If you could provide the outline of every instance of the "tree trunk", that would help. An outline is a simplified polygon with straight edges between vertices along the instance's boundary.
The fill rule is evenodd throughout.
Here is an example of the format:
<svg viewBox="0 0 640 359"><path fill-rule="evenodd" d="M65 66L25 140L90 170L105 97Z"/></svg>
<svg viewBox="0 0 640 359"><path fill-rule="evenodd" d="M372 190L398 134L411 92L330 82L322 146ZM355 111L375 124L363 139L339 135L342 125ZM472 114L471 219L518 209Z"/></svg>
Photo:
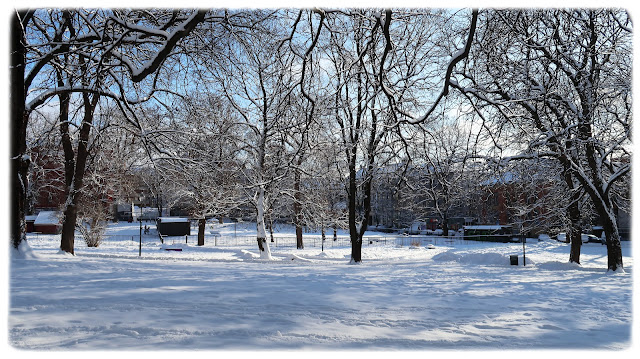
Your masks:
<svg viewBox="0 0 640 359"><path fill-rule="evenodd" d="M162 199L161 199L160 195L156 195L156 205L158 213L158 217L162 217L163 207Z"/></svg>
<svg viewBox="0 0 640 359"><path fill-rule="evenodd" d="M75 227L77 220L77 205L72 202L77 202L74 200L68 203L64 211L64 217L63 222L60 249L65 252L72 254L74 254Z"/></svg>
<svg viewBox="0 0 640 359"><path fill-rule="evenodd" d="M300 191L300 181L301 177L300 172L297 168L294 172L294 181L293 185L294 195L293 209L294 213L294 221L296 236L296 243L297 249L303 249L304 247L303 241L302 220L302 211L301 207L302 195Z"/></svg>
<svg viewBox="0 0 640 359"><path fill-rule="evenodd" d="M260 187L259 190L257 202L256 204L257 208L257 238L258 246L260 253L260 258L270 260L272 259L270 250L269 245L266 240L265 220L264 209L264 204L265 200L264 195L264 188Z"/></svg>
<svg viewBox="0 0 640 359"><path fill-rule="evenodd" d="M608 270L616 271L618 268L623 269L622 253L619 233L617 225L617 220L613 211L613 207L610 207L603 219L603 228L605 233L608 258Z"/></svg>
<svg viewBox="0 0 640 359"><path fill-rule="evenodd" d="M448 215L446 214L444 214L442 219L443 219L442 225L443 235L445 237L449 235L448 220Z"/></svg>
<svg viewBox="0 0 640 359"><path fill-rule="evenodd" d="M356 223L357 219L356 217L357 191L355 159L355 154L353 152L349 168L348 216L348 220L351 248L352 246L350 263L359 263L362 261L361 254L361 249L362 243Z"/></svg>
<svg viewBox="0 0 640 359"><path fill-rule="evenodd" d="M300 224L296 224L296 228L295 226L296 232L296 243L297 249L304 249L303 236L302 227Z"/></svg>
<svg viewBox="0 0 640 359"><path fill-rule="evenodd" d="M570 221L570 229L567 234L571 244L570 255L569 261L571 262L580 264L580 259L582 240L581 236L582 232L580 224L580 213L578 203L576 197L576 201L572 202L567 209L568 214Z"/></svg>
<svg viewBox="0 0 640 359"><path fill-rule="evenodd" d="M198 241L197 245L200 246L204 246L205 242L205 237L206 219L201 217L198 221L198 226L199 224L198 231Z"/></svg>
<svg viewBox="0 0 640 359"><path fill-rule="evenodd" d="M11 19L11 26L10 83L11 129L10 144L11 148L10 171L10 181L11 215L10 234L12 246L17 249L21 242L26 239L26 228L25 215L28 172L30 160L26 152L26 130L29 117L25 107L26 96L25 79L24 81L26 56L25 41L23 26L28 20L25 19L26 11L15 11Z"/></svg>
<svg viewBox="0 0 640 359"><path fill-rule="evenodd" d="M561 161L564 167L564 172L563 177L570 194L570 202L567 208L567 215L570 221L570 226L567 235L567 239L571 244L569 262L581 264L580 263L581 246L582 244L580 223L581 217L579 206L579 202L581 195L574 182L574 177L572 173L571 168L567 161ZM569 150L572 146L572 142L568 141L566 145Z"/></svg>
<svg viewBox="0 0 640 359"><path fill-rule="evenodd" d="M75 157L75 168L67 168L74 165L73 161L65 161L65 171L67 187L67 199L63 222L60 250L74 254L74 240L78 209L81 195L87 162L89 155L89 135L91 130L94 113L99 97L97 94L92 97L88 94L83 94L84 114L78 138L77 153ZM71 148L70 140L71 136L67 136L63 133L62 139L65 150L65 159L68 155L66 148Z"/></svg>
<svg viewBox="0 0 640 359"><path fill-rule="evenodd" d="M269 217L269 226L268 226L270 237L270 242L272 243L276 242L274 241L273 228L273 223L270 215Z"/></svg>
<svg viewBox="0 0 640 359"><path fill-rule="evenodd" d="M351 263L353 263L357 264L362 262L362 238L358 235L356 239L352 238L351 245L352 243L351 259Z"/></svg>
<svg viewBox="0 0 640 359"><path fill-rule="evenodd" d="M582 232L580 226L576 226L572 223L570 227L570 231L567 234L567 239L571 244L570 252L570 256L569 260L570 262L580 264L580 258L582 241L581 232Z"/></svg>

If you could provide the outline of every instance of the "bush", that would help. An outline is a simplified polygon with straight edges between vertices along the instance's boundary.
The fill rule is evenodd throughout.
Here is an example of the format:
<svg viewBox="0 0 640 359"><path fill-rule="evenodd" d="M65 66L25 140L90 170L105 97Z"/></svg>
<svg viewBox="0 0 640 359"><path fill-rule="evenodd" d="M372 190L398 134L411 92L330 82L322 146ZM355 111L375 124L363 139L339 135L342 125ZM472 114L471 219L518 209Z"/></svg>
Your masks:
<svg viewBox="0 0 640 359"><path fill-rule="evenodd" d="M105 215L98 211L91 213L85 213L76 226L76 229L80 232L88 247L98 247L103 240L107 225L107 219Z"/></svg>
<svg viewBox="0 0 640 359"><path fill-rule="evenodd" d="M106 223L107 222L93 219L88 220L83 220L77 227L84 239L88 247L98 247L102 241L104 237L104 233L106 230Z"/></svg>

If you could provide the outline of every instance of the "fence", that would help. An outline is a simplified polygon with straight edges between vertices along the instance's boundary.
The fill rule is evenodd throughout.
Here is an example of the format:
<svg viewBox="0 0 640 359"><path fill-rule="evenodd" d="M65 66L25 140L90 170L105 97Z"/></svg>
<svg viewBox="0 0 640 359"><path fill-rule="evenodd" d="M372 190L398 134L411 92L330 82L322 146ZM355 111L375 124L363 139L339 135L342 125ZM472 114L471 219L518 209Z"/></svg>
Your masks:
<svg viewBox="0 0 640 359"><path fill-rule="evenodd" d="M425 246L429 244L445 246L449 245L453 246L477 243L483 236L476 238L458 236L454 237L430 236L401 236L367 236L363 237L363 246L384 246L388 245L399 246ZM222 247L239 246L253 246L257 245L255 236L225 236L205 234L205 245L210 246ZM297 246L295 236L273 236L273 242L268 234L267 240L272 247L288 248ZM333 236L327 236L324 241L324 248L343 247L351 247L350 238L346 236L338 236L335 241ZM197 242L197 234L184 236L163 236L163 240L165 244L183 243L195 245ZM315 247L319 248L323 246L322 239L320 235L305 235L303 238L303 243L305 247ZM128 240L137 242L139 239L139 235L131 236L114 235L105 237L105 241L119 241ZM143 235L143 243L154 242L160 243L161 239L156 235Z"/></svg>
<svg viewBox="0 0 640 359"><path fill-rule="evenodd" d="M442 246L456 246L473 244L482 240L484 236L453 236L449 237L435 236L418 236L391 235L387 236L363 236L363 247L370 246L426 246L430 244ZM255 236L223 236L211 234L205 234L205 245L218 247L245 246L252 247L257 245ZM350 238L346 236L337 236L336 239L331 235L325 237L324 244L320 235L303 235L303 243L306 248L330 248L351 247ZM163 242L166 244L183 243L197 245L197 235L177 236L165 236L161 239L156 233L142 234L142 243L159 243ZM273 236L273 242L268 234L267 239L271 247L280 248L296 248L296 237L291 235L287 236ZM141 238L137 235L106 235L102 241L114 244L118 242L133 242L137 244ZM52 237L52 235L44 235L37 233L29 233L28 237L35 238L42 236ZM84 240L79 235L76 240ZM511 239L509 243L515 243Z"/></svg>
<svg viewBox="0 0 640 359"><path fill-rule="evenodd" d="M222 247L227 246L252 246L257 245L255 236L225 236L205 234L205 245ZM305 247L330 248L337 247L350 247L350 238L345 236L339 236L334 240L334 236L326 236L323 245L321 236L317 235L305 235L303 238L303 243ZM182 243L195 245L197 242L197 235L173 236L159 236L155 234L143 234L142 239L143 244L152 242L169 244ZM286 248L290 247L297 248L296 236L274 236L272 241L270 236L267 236L267 240L272 247L277 247ZM363 237L363 246L381 246L396 243L395 237ZM109 235L104 237L103 242L124 242L129 241L138 243L140 239L138 235Z"/></svg>

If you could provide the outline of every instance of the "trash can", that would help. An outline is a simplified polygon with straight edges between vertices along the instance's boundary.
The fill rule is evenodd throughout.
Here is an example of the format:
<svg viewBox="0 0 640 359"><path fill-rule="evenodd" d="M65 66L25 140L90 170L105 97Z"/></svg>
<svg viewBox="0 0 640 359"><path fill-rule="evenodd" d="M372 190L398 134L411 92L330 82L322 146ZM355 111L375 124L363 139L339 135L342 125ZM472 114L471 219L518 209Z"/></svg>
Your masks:
<svg viewBox="0 0 640 359"><path fill-rule="evenodd" d="M518 256L516 255L510 255L510 264L512 265L516 265L517 267L518 263Z"/></svg>

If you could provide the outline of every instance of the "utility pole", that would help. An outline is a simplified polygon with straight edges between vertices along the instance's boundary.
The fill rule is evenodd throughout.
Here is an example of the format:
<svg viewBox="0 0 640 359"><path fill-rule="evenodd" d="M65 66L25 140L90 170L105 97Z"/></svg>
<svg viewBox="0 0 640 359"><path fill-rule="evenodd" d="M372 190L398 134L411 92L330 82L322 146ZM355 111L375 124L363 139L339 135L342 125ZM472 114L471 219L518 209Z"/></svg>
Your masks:
<svg viewBox="0 0 640 359"><path fill-rule="evenodd" d="M142 203L140 203L140 211L141 211L139 219L140 226L139 231L140 229L139 236L139 257L141 257L142 238Z"/></svg>
<svg viewBox="0 0 640 359"><path fill-rule="evenodd" d="M526 239L526 235L524 235L522 236L523 254L523 266L526 266L526 256L525 247Z"/></svg>

